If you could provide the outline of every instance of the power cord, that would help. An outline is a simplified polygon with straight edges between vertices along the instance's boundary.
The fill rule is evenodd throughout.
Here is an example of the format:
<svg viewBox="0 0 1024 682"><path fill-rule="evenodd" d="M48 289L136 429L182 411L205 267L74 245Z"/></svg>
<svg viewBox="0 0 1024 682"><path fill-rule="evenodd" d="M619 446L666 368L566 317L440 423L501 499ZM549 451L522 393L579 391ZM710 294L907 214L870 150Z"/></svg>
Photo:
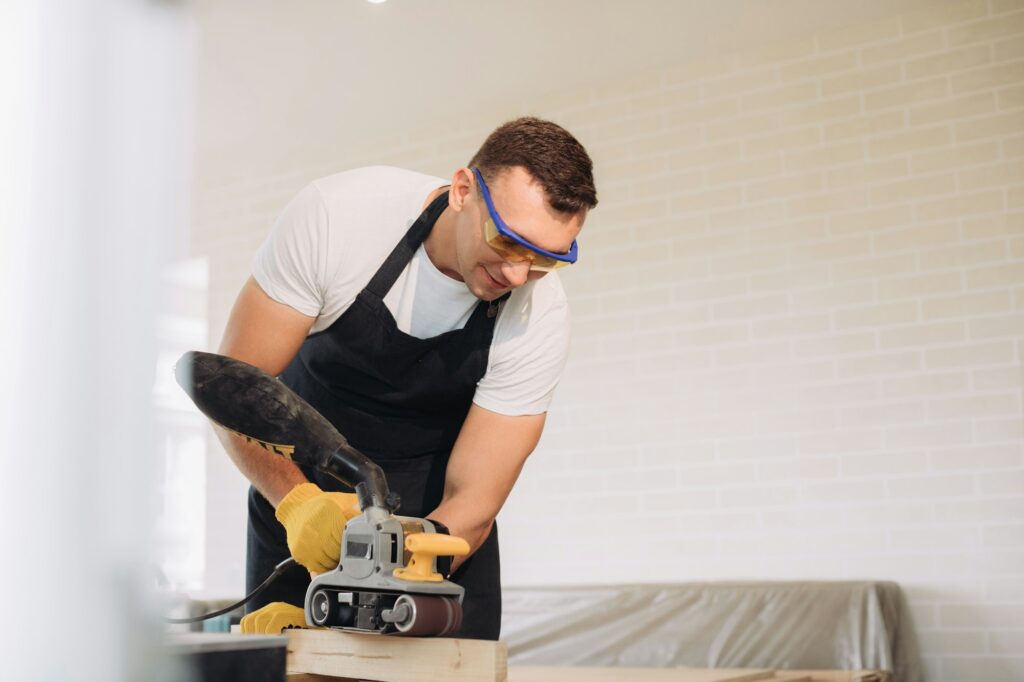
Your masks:
<svg viewBox="0 0 1024 682"><path fill-rule="evenodd" d="M288 569L297 564L293 557L289 557L275 566L273 572L256 588L249 594L239 601L219 610L202 615L188 618L174 618L164 617L165 622L173 624L187 624L199 622L231 612L253 599L261 593L275 580Z"/></svg>

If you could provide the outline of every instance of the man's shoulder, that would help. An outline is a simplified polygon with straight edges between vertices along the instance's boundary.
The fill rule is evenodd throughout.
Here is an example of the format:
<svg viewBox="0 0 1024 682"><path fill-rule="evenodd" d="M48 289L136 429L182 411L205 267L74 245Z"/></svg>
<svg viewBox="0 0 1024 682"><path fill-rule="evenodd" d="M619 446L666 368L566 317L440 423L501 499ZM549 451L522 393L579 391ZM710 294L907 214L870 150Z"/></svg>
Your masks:
<svg viewBox="0 0 1024 682"><path fill-rule="evenodd" d="M557 273L552 272L539 279L529 282L525 285L513 291L506 308L525 323L529 319L536 320L541 317L550 316L561 319L568 318L568 303L564 289Z"/></svg>
<svg viewBox="0 0 1024 682"><path fill-rule="evenodd" d="M535 294L554 303L559 303L563 305L566 303L566 295L558 272L550 272L535 282Z"/></svg>
<svg viewBox="0 0 1024 682"><path fill-rule="evenodd" d="M316 179L311 184L321 195L326 202L350 200L362 200L373 201L429 191L445 184L445 180L436 176L393 166L376 165L350 169Z"/></svg>

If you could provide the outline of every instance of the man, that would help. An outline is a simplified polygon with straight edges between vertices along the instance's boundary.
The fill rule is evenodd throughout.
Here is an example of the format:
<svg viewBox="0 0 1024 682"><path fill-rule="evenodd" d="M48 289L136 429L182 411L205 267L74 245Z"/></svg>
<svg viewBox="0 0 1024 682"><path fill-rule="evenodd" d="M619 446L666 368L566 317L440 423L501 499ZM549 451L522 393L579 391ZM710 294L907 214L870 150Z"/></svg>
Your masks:
<svg viewBox="0 0 1024 682"><path fill-rule="evenodd" d="M496 516L540 436L551 397L564 366L568 344L568 311L559 279L549 271L576 261L576 239L587 213L597 202L590 157L576 139L555 123L523 117L496 128L470 162L454 172L450 185L443 179L389 167L361 168L314 181L289 203L254 260L254 272L241 291L230 316L220 351L279 377L323 414L354 446L382 466L390 487L401 495L399 514L428 518L468 541L471 555L453 560L451 579L466 589L461 637L498 639L501 604ZM267 452L226 431L217 433L237 466L250 479L247 584L250 591L290 554L314 575L337 567L341 532L347 520L359 512L354 495L335 480ZM244 632L277 632L287 625L305 623L301 606L309 579L304 571L289 571L249 606L261 608L243 619Z"/></svg>

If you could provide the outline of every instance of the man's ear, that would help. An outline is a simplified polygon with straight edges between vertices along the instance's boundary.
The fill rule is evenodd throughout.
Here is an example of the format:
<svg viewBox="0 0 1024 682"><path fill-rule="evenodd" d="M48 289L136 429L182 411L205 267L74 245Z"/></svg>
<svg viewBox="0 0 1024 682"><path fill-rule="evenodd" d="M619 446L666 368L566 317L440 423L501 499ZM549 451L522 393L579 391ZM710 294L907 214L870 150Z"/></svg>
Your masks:
<svg viewBox="0 0 1024 682"><path fill-rule="evenodd" d="M476 191L476 181L472 171L466 167L462 167L455 171L450 188L449 201L449 205L454 211L460 212L472 193Z"/></svg>

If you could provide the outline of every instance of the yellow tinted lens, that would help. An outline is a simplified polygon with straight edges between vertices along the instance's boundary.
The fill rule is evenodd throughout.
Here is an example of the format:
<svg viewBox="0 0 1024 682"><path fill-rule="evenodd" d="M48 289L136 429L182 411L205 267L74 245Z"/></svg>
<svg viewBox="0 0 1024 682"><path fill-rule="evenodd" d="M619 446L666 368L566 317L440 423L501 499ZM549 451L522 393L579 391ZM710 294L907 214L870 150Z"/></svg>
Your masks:
<svg viewBox="0 0 1024 682"><path fill-rule="evenodd" d="M535 252L521 245L499 233L496 226L492 220L488 219L485 223L485 239L487 244L504 258L515 262L524 261L530 261L530 270L543 271L549 271L569 265L568 261L561 261Z"/></svg>
<svg viewBox="0 0 1024 682"><path fill-rule="evenodd" d="M538 255L528 249L499 233L492 220L485 221L485 236L488 246L507 259L519 261L524 260L528 260L533 261L534 257Z"/></svg>
<svg viewBox="0 0 1024 682"><path fill-rule="evenodd" d="M571 263L566 261L562 261L544 256L539 256L531 265L530 270L539 271L550 271L570 265Z"/></svg>

